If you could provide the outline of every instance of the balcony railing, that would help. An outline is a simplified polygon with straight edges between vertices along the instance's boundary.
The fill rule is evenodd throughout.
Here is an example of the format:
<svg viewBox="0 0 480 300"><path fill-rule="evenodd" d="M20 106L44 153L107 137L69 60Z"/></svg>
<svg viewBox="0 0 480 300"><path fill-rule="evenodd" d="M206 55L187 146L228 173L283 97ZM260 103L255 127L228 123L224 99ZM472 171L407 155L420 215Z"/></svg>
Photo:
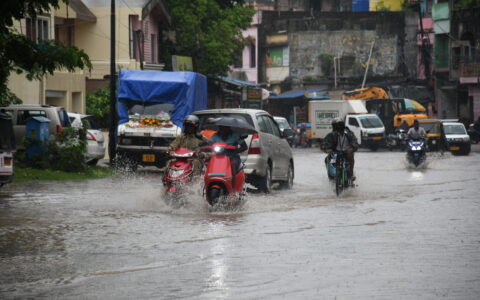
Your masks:
<svg viewBox="0 0 480 300"><path fill-rule="evenodd" d="M475 61L477 62L461 63L460 64L460 71L459 76L462 77L480 77L480 61Z"/></svg>
<svg viewBox="0 0 480 300"><path fill-rule="evenodd" d="M474 57L462 55L453 55L451 59L450 72L455 72L456 77L480 77L480 57Z"/></svg>

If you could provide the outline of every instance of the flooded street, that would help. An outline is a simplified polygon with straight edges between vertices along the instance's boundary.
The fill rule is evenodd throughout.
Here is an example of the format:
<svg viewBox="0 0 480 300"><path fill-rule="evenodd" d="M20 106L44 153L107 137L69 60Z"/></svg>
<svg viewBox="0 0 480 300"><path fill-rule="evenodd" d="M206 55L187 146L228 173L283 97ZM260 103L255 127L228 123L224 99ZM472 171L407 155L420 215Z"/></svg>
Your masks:
<svg viewBox="0 0 480 300"><path fill-rule="evenodd" d="M293 191L275 190L271 195L249 194L245 204L235 211L210 213L199 191L192 191L187 206L177 209L167 205L161 197L161 173L155 172L91 181L47 182L6 186L0 190L0 298L73 299L423 299L478 299L480 292L480 153L471 153L468 157L430 154L428 168L421 170L411 170L405 166L403 152L359 152L356 156L357 187L337 198L326 174L323 162L324 155L316 149L301 149L294 152L296 175Z"/></svg>

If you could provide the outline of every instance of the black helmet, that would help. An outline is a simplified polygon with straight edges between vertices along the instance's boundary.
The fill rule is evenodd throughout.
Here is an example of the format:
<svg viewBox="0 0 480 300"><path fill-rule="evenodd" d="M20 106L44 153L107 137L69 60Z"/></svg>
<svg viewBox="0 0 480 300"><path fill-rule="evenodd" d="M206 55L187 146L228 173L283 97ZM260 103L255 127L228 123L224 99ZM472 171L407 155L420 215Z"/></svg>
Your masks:
<svg viewBox="0 0 480 300"><path fill-rule="evenodd" d="M186 132L186 128L188 127L192 128L192 131L195 132L199 125L199 119L197 116L193 115L188 115L184 118L183 123L183 132Z"/></svg>
<svg viewBox="0 0 480 300"><path fill-rule="evenodd" d="M345 125L344 121L340 118L337 117L332 120L332 126L333 130L338 131L343 131L345 129Z"/></svg>

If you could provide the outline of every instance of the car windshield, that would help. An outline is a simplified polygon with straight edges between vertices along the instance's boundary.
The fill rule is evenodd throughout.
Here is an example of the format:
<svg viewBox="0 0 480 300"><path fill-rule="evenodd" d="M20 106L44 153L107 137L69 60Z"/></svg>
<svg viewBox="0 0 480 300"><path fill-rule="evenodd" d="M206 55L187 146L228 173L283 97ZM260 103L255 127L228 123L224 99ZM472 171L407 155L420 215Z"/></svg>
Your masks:
<svg viewBox="0 0 480 300"><path fill-rule="evenodd" d="M273 119L276 121L280 128L280 129L284 130L283 129L291 128L288 122L284 119L278 118Z"/></svg>
<svg viewBox="0 0 480 300"><path fill-rule="evenodd" d="M168 103L157 103L147 102L131 101L127 101L127 104L129 115L139 114L140 115L157 115L163 112L167 113L171 115L174 109L174 104Z"/></svg>
<svg viewBox="0 0 480 300"><path fill-rule="evenodd" d="M363 128L379 128L383 127L383 125L381 121L378 117L374 116L371 116L367 117L360 117L360 120Z"/></svg>
<svg viewBox="0 0 480 300"><path fill-rule="evenodd" d="M237 113L208 113L206 114L202 114L196 115L199 117L200 121L200 130L201 130L205 129L204 125L208 119L213 119L221 117L228 117L239 118L243 119L249 123L253 128L254 126L252 119L249 114Z"/></svg>
<svg viewBox="0 0 480 300"><path fill-rule="evenodd" d="M463 125L459 124L452 124L450 125L444 125L444 130L446 135L451 134L467 134L465 129Z"/></svg>
<svg viewBox="0 0 480 300"><path fill-rule="evenodd" d="M427 133L439 133L439 123L424 123L420 122L419 125L420 127L424 128Z"/></svg>

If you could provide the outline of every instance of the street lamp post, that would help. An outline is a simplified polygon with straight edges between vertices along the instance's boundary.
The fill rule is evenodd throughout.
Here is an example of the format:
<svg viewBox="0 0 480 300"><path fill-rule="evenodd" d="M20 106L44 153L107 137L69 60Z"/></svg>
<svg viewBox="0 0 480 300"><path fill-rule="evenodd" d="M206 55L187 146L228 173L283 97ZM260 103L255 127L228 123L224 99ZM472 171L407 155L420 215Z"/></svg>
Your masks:
<svg viewBox="0 0 480 300"><path fill-rule="evenodd" d="M114 162L116 154L115 135L116 127L117 123L116 110L116 72L115 49L115 0L111 0L111 28L110 32L111 36L110 63L110 113L111 119L109 131L109 151L110 165Z"/></svg>

